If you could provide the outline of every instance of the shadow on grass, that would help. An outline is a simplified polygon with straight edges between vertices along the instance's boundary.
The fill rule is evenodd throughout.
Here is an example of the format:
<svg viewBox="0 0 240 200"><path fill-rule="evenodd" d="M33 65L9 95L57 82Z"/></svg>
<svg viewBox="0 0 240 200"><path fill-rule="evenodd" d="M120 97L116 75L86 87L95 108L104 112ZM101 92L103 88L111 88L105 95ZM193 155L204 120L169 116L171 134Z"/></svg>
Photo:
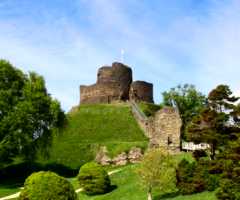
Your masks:
<svg viewBox="0 0 240 200"><path fill-rule="evenodd" d="M116 188L117 190L117 185L111 185L108 191L108 193L109 193L115 190Z"/></svg>
<svg viewBox="0 0 240 200"><path fill-rule="evenodd" d="M80 169L72 169L63 165L54 163L52 164L42 165L38 163L33 163L26 162L14 165L13 165L0 169L0 185L4 184L5 185L6 185L14 183L23 183L26 178L31 174L34 172L43 171L52 171L60 175L60 176L69 177L73 177L77 175L79 170Z"/></svg>
<svg viewBox="0 0 240 200"><path fill-rule="evenodd" d="M155 196L153 199L154 200L162 200L170 198L173 198L179 195L179 192L170 192L172 193L167 193Z"/></svg>

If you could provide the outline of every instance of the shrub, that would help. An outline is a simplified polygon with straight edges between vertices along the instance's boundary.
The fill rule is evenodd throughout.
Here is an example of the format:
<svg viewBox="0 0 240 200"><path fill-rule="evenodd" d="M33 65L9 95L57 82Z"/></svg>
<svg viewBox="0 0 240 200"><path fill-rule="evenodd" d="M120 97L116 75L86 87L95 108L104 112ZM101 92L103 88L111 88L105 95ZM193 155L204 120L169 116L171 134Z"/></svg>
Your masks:
<svg viewBox="0 0 240 200"><path fill-rule="evenodd" d="M24 184L24 188L21 193L19 199L22 200L76 200L77 196L74 190L72 185L67 180L52 172L46 172L42 171L40 172L36 172L31 175L26 179Z"/></svg>
<svg viewBox="0 0 240 200"><path fill-rule="evenodd" d="M78 179L80 185L84 190L86 194L90 195L99 194L103 194L109 191L111 185L109 176L102 166L96 163L92 162L88 163L86 163L86 164L82 166L79 172Z"/></svg>
<svg viewBox="0 0 240 200"><path fill-rule="evenodd" d="M203 150L195 150L193 153L194 158L198 161L201 157L206 157L207 155L207 153Z"/></svg>
<svg viewBox="0 0 240 200"><path fill-rule="evenodd" d="M212 191L216 189L219 185L220 175L218 174L213 174L209 173L209 169L211 165L211 162L207 161L200 160L200 161L196 163L197 162L190 163L186 160L182 160L179 164L177 170L177 186L181 194L191 194L201 192L205 190Z"/></svg>
<svg viewBox="0 0 240 200"><path fill-rule="evenodd" d="M216 194L217 198L221 200L227 200L225 199L234 200L240 200L240 167L236 167L227 174L227 178L225 178L220 182L220 186Z"/></svg>

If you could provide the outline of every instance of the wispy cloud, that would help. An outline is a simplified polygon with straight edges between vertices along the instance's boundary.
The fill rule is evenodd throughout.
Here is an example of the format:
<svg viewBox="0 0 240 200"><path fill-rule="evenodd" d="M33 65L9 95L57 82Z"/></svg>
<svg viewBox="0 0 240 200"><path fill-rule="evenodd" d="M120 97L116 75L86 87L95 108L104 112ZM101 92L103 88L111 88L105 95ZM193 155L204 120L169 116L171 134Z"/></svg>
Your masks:
<svg viewBox="0 0 240 200"><path fill-rule="evenodd" d="M72 0L67 3L61 0L51 2L46 0L32 3L26 0L20 1L15 0L0 2L0 56L9 60L26 71L34 70L45 76L48 87L53 96L60 99L66 111L79 102L79 85L93 83L96 78L96 71L98 67L116 60L120 60L120 50L125 49L124 61L134 69L134 79L141 79L153 82L155 87L155 100L160 102L160 93L180 83L193 83L206 93L218 84L223 83L229 84L235 91L239 91L238 75L240 71L240 61L238 53L240 49L240 4L238 0L225 1L205 0L197 4L189 0L178 1L174 0L170 3L163 0L147 2L134 0L130 1L110 0Z"/></svg>

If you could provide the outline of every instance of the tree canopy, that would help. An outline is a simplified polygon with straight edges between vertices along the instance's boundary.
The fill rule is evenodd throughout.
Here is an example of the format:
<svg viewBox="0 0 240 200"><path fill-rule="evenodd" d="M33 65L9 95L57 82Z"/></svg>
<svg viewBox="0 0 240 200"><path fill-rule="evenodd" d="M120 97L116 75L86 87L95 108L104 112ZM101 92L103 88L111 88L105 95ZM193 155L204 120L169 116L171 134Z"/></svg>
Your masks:
<svg viewBox="0 0 240 200"><path fill-rule="evenodd" d="M37 149L41 149L46 151L51 143L51 135L53 128L58 127L61 125L65 117L58 101L53 99L47 91L43 77L31 71L28 75L14 67L8 62L4 60L0 60L0 162L9 162L19 155L25 159L31 160L35 157Z"/></svg>
<svg viewBox="0 0 240 200"><path fill-rule="evenodd" d="M232 93L230 89L227 85L219 85L208 94L207 103L204 109L202 109L200 113L193 118L187 127L187 133L188 139L197 143L206 142L211 144L212 150L212 158L214 158L216 149L223 150L225 145L231 140L237 139L236 135L240 130L238 124L234 121L238 121L239 113L239 108L235 104L238 99L237 97L232 96Z"/></svg>
<svg viewBox="0 0 240 200"><path fill-rule="evenodd" d="M191 120L194 116L198 115L206 103L206 98L203 94L196 90L195 85L186 84L184 85L179 85L175 88L171 88L170 91L167 91L163 92L163 104L167 106L169 106L176 107L179 111L183 123L182 126L182 138L185 139L185 129L187 125Z"/></svg>
<svg viewBox="0 0 240 200"><path fill-rule="evenodd" d="M173 158L166 150L162 149L151 149L145 154L142 162L141 163L140 168L138 172L140 176L143 186L146 187L148 194L148 200L152 200L152 191L155 187L156 188L160 189L162 192L171 191L172 188L174 188L176 179L175 178L175 164L176 164Z"/></svg>

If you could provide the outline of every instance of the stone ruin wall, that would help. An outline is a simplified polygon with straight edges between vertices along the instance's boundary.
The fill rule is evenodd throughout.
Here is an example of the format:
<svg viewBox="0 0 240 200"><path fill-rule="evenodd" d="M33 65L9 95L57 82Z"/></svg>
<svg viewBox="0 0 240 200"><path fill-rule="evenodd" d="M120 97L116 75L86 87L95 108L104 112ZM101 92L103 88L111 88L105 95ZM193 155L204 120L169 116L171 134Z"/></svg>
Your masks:
<svg viewBox="0 0 240 200"><path fill-rule="evenodd" d="M137 101L144 101L153 103L153 84L142 81L138 81L132 82L132 70L127 66L121 63L115 62L110 66L105 66L101 67L98 71L97 77L97 81L95 84L88 86L83 86L85 85L80 86L80 103L84 104L105 103L110 103L116 101L126 101L130 100Z"/></svg>
<svg viewBox="0 0 240 200"><path fill-rule="evenodd" d="M182 123L181 118L178 112L175 108L169 107L165 107L155 113L155 115L151 117L145 119L141 117L142 116L136 114L136 111L134 112L133 113L138 123L143 130L145 134L149 139L150 141L150 145L149 143L150 148L160 147L164 148L170 152L171 153L176 153L180 151L181 133L181 127Z"/></svg>
<svg viewBox="0 0 240 200"><path fill-rule="evenodd" d="M175 108L169 107L165 107L159 111L155 114L152 126L153 126L152 131L153 129L152 138L153 143L155 143L160 147L164 147L171 151L172 152L176 152L180 151L181 133L181 127L182 123L181 118L178 112Z"/></svg>
<svg viewBox="0 0 240 200"><path fill-rule="evenodd" d="M95 84L88 86L80 86L80 103L89 103L87 104L96 103L110 103L114 101L117 101L129 99L129 93L130 85L132 81L132 72L131 68L127 67L127 66L120 63L113 63L111 67L109 66L105 66L101 67L98 71L97 80L96 84Z"/></svg>
<svg viewBox="0 0 240 200"><path fill-rule="evenodd" d="M85 103L89 104L100 103L109 103L115 101L120 100L120 97L121 91L118 85L119 84L110 83L112 84L96 84L89 86L80 86L80 91L81 95L80 102L84 104Z"/></svg>
<svg viewBox="0 0 240 200"><path fill-rule="evenodd" d="M137 102L138 101L143 101L153 103L153 84L145 82L146 81L136 81L131 84L129 95L131 101L132 100Z"/></svg>

